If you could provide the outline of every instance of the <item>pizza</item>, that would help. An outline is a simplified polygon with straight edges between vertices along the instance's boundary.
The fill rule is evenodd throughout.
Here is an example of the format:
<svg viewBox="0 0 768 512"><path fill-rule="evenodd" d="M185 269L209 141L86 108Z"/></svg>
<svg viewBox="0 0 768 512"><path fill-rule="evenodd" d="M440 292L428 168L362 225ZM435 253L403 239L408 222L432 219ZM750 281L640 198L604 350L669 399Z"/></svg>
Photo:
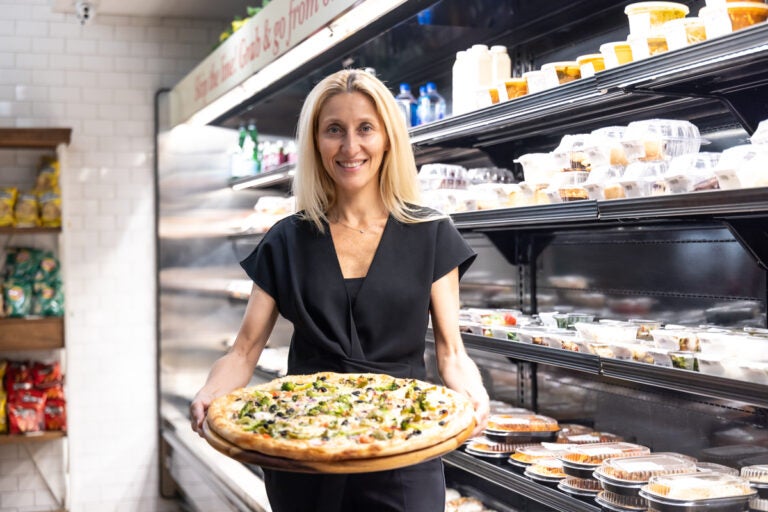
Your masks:
<svg viewBox="0 0 768 512"><path fill-rule="evenodd" d="M474 423L473 409L468 398L447 388L415 379L403 379L381 374L345 374L325 372L309 375L295 375L279 378L268 383L242 388L214 400L208 409L207 422L214 433L242 449L255 451L266 455L306 461L335 461L372 458L406 453L433 446L468 430Z"/></svg>

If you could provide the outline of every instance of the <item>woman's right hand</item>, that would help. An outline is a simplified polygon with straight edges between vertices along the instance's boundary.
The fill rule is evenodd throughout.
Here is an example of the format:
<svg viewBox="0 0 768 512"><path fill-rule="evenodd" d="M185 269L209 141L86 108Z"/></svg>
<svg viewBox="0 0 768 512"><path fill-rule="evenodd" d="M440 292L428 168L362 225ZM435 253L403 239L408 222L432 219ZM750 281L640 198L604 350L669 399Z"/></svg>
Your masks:
<svg viewBox="0 0 768 512"><path fill-rule="evenodd" d="M205 419L207 412L209 406L214 398L202 390L197 393L190 406L190 415L192 430L198 433L203 438L203 422Z"/></svg>

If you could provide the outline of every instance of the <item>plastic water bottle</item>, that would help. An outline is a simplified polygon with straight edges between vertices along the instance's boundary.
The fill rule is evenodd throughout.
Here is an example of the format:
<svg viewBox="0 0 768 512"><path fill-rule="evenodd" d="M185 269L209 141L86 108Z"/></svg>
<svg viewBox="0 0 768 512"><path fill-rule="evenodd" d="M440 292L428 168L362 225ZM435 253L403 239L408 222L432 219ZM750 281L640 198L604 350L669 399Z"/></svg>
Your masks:
<svg viewBox="0 0 768 512"><path fill-rule="evenodd" d="M417 120L418 119L417 104L416 98L412 95L410 86L406 83L401 83L399 87L401 92L395 98L399 108L403 114L407 126L415 126L419 124Z"/></svg>
<svg viewBox="0 0 768 512"><path fill-rule="evenodd" d="M432 111L430 99L428 95L426 86L420 86L419 90L420 94L417 103L418 121L419 125L428 123L433 120L432 115Z"/></svg>
<svg viewBox="0 0 768 512"><path fill-rule="evenodd" d="M443 119L446 117L446 102L442 95L439 94L435 83L429 81L426 85L427 94L429 99L431 116L432 121Z"/></svg>

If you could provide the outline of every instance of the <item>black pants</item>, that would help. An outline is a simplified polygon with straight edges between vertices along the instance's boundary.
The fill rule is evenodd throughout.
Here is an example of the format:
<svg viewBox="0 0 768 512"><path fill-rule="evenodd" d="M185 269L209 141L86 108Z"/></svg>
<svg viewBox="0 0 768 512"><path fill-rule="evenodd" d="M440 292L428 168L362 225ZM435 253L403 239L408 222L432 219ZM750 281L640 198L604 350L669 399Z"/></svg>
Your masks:
<svg viewBox="0 0 768 512"><path fill-rule="evenodd" d="M264 470L266 489L273 512L443 512L445 508L445 482L442 461L438 458L413 466L380 472L338 475L334 474L318 475Z"/></svg>

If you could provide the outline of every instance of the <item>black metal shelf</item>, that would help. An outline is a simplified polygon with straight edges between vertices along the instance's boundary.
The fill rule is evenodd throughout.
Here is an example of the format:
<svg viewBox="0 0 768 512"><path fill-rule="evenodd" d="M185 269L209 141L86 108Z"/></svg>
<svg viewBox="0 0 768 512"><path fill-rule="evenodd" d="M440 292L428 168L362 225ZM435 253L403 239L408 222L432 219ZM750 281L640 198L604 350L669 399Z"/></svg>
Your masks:
<svg viewBox="0 0 768 512"><path fill-rule="evenodd" d="M746 381L723 378L691 371L657 366L629 361L610 359L601 359L601 371L602 375L628 381L720 399L733 400L761 407L768 407L768 386Z"/></svg>
<svg viewBox="0 0 768 512"><path fill-rule="evenodd" d="M461 470L472 474L501 487L514 490L515 493L559 511L578 512L600 512L600 508L569 496L559 491L534 482L499 465L490 463L471 456L458 449L443 456L444 462Z"/></svg>
<svg viewBox="0 0 768 512"><path fill-rule="evenodd" d="M518 360L550 365L595 375L600 375L630 382L634 382L665 389L669 389L726 400L734 400L762 407L768 407L768 386L746 381L729 379L691 371L658 366L632 361L604 358L594 355L523 343L463 333L465 347L502 355ZM430 330L427 340L433 343L433 338Z"/></svg>
<svg viewBox="0 0 768 512"><path fill-rule="evenodd" d="M473 348L506 356L515 359L547 364L593 374L600 374L600 358L595 355L564 350L560 350L538 345L526 344L514 341L507 341L499 339L474 335L466 333L462 335L466 347Z"/></svg>
<svg viewBox="0 0 768 512"><path fill-rule="evenodd" d="M703 116L711 114L712 109L731 110L748 131L753 132L758 120L765 117L767 109L754 101L740 102L737 97L739 93L768 85L768 24L763 23L731 34L600 72L593 77L578 80L547 90L411 129L411 141L417 146L440 146L487 147L510 141L588 129L611 123L623 123L635 117L683 115L700 107Z"/></svg>

